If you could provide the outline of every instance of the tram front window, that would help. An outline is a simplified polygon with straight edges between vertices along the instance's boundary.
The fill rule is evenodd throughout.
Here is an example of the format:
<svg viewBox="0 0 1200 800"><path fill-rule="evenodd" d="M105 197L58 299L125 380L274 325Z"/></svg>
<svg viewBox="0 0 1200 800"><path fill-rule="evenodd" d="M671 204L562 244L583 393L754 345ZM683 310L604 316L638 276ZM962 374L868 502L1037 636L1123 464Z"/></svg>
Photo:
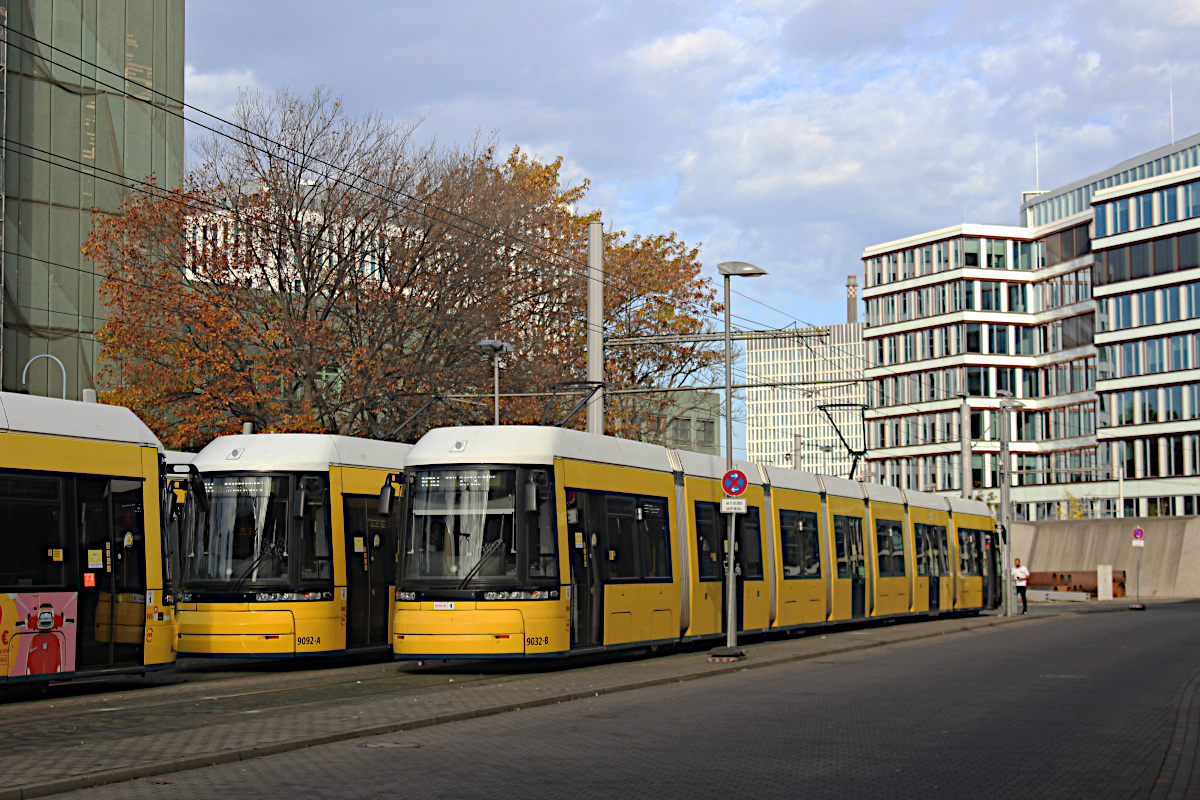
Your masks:
<svg viewBox="0 0 1200 800"><path fill-rule="evenodd" d="M211 506L206 520L192 529L190 545L185 552L184 583L231 584L236 587L286 581L288 574L288 501L289 479L284 476L231 475L227 476L206 476L204 480L211 499Z"/></svg>
<svg viewBox="0 0 1200 800"><path fill-rule="evenodd" d="M407 580L456 582L466 586L472 582L505 583L556 576L556 551L553 534L552 496L544 470L527 482L540 483L535 491L518 492L518 469L457 469L418 471L414 477L411 523L406 533L402 579ZM525 508L531 497L536 498L536 507Z"/></svg>

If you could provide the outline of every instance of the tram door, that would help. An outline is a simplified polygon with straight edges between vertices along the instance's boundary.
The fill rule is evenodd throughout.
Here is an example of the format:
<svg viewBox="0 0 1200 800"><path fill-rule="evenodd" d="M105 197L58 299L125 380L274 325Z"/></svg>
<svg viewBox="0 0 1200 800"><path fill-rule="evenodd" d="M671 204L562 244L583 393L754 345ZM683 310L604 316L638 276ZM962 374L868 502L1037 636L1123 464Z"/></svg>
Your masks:
<svg viewBox="0 0 1200 800"><path fill-rule="evenodd" d="M940 573L939 564L936 552L937 545L936 526L918 523L914 527L916 550L917 573L916 588L920 591L922 579L927 585L928 610L938 610L940 606Z"/></svg>
<svg viewBox="0 0 1200 800"><path fill-rule="evenodd" d="M851 517L851 522L859 523L850 526L847 538L848 553L851 582L851 618L864 618L866 611L866 565L861 520Z"/></svg>
<svg viewBox="0 0 1200 800"><path fill-rule="evenodd" d="M866 563L861 518L835 515L834 520L835 545L838 558L838 578L849 578L851 593L851 618L864 617L866 612Z"/></svg>
<svg viewBox="0 0 1200 800"><path fill-rule="evenodd" d="M347 583L347 647L355 647L388 644L388 631L389 589L395 578L395 555L398 545L397 529L389 521L401 519L403 515L394 513L388 517L379 516L372 506L378 503L376 498L345 498L344 531Z"/></svg>
<svg viewBox="0 0 1200 800"><path fill-rule="evenodd" d="M603 609L603 586L600 572L601 564L598 558L604 498L600 496L567 489L568 544L570 549L571 589L571 648L595 646L603 643L601 624Z"/></svg>
<svg viewBox="0 0 1200 800"><path fill-rule="evenodd" d="M144 664L146 580L145 575L145 541L142 504L142 482L132 480L83 478L76 478L76 503L80 540L80 588L77 606L79 617L76 662L80 670Z"/></svg>
<svg viewBox="0 0 1200 800"><path fill-rule="evenodd" d="M998 545L996 533L991 531L983 533L983 557L982 561L983 577L983 604L985 608L993 609L999 607L1001 592L999 585Z"/></svg>

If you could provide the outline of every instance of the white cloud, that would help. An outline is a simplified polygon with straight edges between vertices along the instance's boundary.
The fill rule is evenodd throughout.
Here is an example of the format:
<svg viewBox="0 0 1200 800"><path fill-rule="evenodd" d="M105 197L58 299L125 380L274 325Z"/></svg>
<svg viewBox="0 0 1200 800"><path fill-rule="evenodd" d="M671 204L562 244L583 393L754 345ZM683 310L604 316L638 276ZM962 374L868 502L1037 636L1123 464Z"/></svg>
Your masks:
<svg viewBox="0 0 1200 800"><path fill-rule="evenodd" d="M226 23L233 0L188 0L188 101L216 112L231 107L239 87L330 84L356 114L374 110L402 119L424 118L423 134L465 144L477 130L496 131L501 154L516 142L547 159L561 155L570 181L590 180L593 188L582 207L600 206L615 225L643 234L676 230L689 242L702 241L706 264L737 257L771 269L771 279L742 288L815 323L841 318L845 274L860 271L859 256L868 245L965 221L1012 223L1023 191L1034 185L1034 126L1039 129L1043 189L1076 179L1169 141L1167 66L1174 78L1177 135L1200 131L1200 54L1194 47L1200 16L1196 0L1162 0L1151 13L1143 0L1010 0L997 4L918 0L903 3L872 0L665 0L650 4L624 0L534 0L520 7L456 2L439 8L361 0L354 13L320 16L311 0L236 5L247 22L231 29ZM320 59L296 42L334 42ZM268 39L257 34L266 25L279 26Z"/></svg>
<svg viewBox="0 0 1200 800"><path fill-rule="evenodd" d="M249 69L238 70L234 69L207 73L197 71L193 65L187 64L185 68L185 98L189 104L217 116L226 117L231 113L242 90L261 88L253 70ZM188 112L190 116L195 112Z"/></svg>

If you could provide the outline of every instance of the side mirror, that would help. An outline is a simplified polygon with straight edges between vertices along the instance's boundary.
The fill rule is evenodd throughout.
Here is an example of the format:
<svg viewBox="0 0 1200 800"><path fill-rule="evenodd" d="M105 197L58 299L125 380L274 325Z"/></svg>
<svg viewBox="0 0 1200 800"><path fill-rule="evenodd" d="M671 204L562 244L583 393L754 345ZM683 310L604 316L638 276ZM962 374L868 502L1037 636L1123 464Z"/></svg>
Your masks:
<svg viewBox="0 0 1200 800"><path fill-rule="evenodd" d="M295 493L293 507L293 518L300 519L304 517L304 512L307 496L307 491L302 485Z"/></svg>
<svg viewBox="0 0 1200 800"><path fill-rule="evenodd" d="M532 482L530 482L525 485L525 508L526 512L536 512L538 504L538 486Z"/></svg>
<svg viewBox="0 0 1200 800"><path fill-rule="evenodd" d="M191 492L195 496L200 511L207 514L210 510L211 502L206 486L198 473L193 473L189 478L189 484Z"/></svg>
<svg viewBox="0 0 1200 800"><path fill-rule="evenodd" d="M387 480L380 492L377 510L377 514L381 516L389 516L391 512L394 492L391 480Z"/></svg>

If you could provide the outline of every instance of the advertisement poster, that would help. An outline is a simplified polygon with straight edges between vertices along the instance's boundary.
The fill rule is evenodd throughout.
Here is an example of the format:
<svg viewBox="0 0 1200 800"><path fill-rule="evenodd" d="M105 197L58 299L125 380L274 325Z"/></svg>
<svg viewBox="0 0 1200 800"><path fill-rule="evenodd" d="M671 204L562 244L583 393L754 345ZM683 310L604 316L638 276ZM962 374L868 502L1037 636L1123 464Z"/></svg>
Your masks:
<svg viewBox="0 0 1200 800"><path fill-rule="evenodd" d="M75 659L77 592L31 592L27 593L0 593L0 676L19 677L74 671Z"/></svg>

